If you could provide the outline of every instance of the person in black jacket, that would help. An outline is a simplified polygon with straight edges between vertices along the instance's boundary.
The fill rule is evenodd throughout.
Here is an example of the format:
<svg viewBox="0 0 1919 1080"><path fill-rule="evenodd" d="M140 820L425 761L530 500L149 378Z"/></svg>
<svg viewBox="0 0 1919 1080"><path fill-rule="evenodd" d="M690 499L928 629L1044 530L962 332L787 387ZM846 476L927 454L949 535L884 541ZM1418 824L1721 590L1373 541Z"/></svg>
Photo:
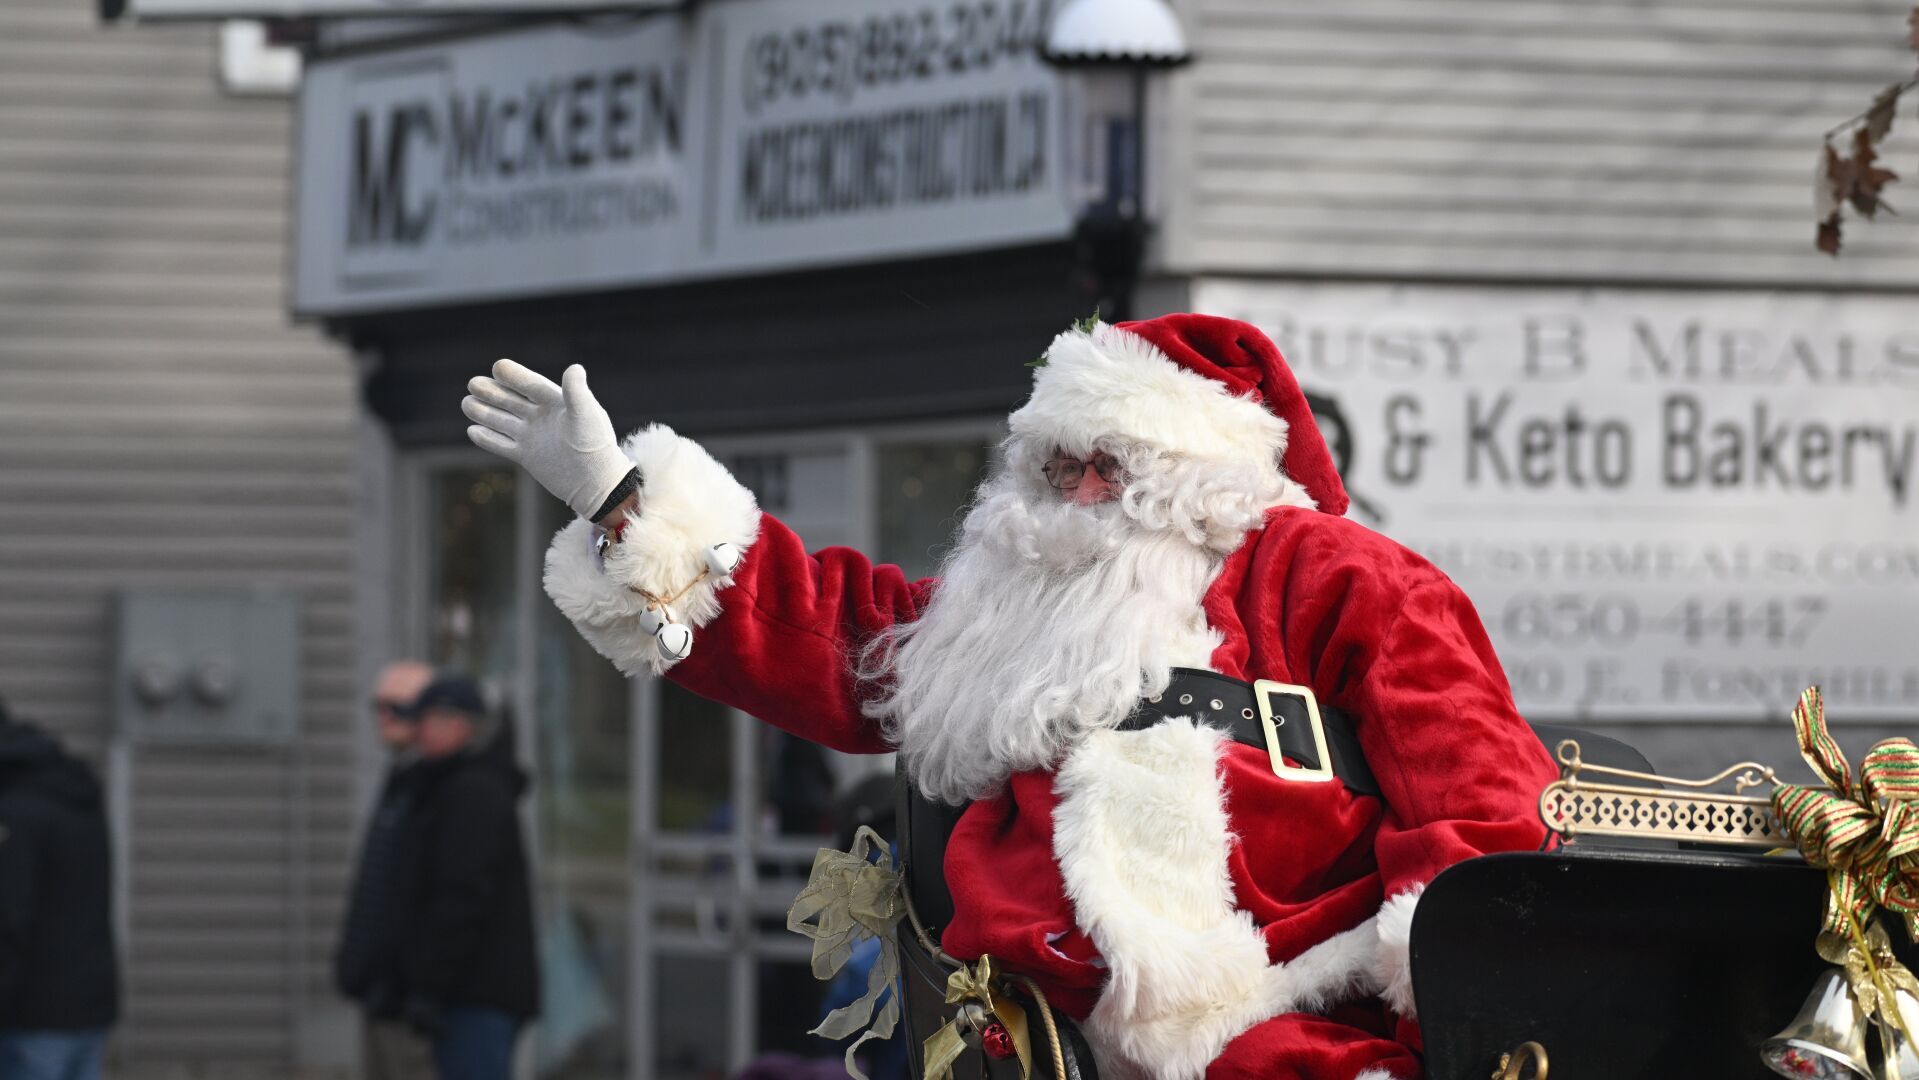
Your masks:
<svg viewBox="0 0 1919 1080"><path fill-rule="evenodd" d="M100 787L91 769L36 726L12 720L0 703L0 1080L89 1080L99 1076L108 1029L118 1016L118 981L111 908L111 846Z"/></svg>
<svg viewBox="0 0 1919 1080"><path fill-rule="evenodd" d="M516 808L528 781L514 760L511 735L469 678L447 675L423 690L413 710L417 718L418 788L404 839L404 864L412 869L401 938L402 1009L408 1021L430 1036L441 1080L507 1080L519 1029L538 1013L539 991L528 862Z"/></svg>
<svg viewBox="0 0 1919 1080"><path fill-rule="evenodd" d="M435 674L430 666L415 659L389 663L376 678L371 702L378 736L390 756L390 765L378 799L369 818L349 896L349 904L334 963L335 982L341 993L360 1004L363 1012L363 1064L368 1080L431 1080L434 1076L430 1047L419 1034L402 1021L403 988L399 961L408 869L402 865L405 830L419 789L413 706Z"/></svg>

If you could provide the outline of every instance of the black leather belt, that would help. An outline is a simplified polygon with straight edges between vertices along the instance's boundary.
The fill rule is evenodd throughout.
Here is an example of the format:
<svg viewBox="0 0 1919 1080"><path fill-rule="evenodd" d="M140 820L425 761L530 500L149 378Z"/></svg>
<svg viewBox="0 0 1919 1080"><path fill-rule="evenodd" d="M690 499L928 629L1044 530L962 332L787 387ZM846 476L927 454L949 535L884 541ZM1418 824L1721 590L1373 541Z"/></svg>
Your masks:
<svg viewBox="0 0 1919 1080"><path fill-rule="evenodd" d="M1225 732L1239 742L1268 752L1276 774L1288 779L1323 782L1337 779L1356 794L1379 797L1379 786L1361 750L1351 718L1339 710L1319 705L1310 688L1267 681L1249 683L1214 672L1174 667L1168 689L1158 697L1143 699L1118 730L1142 730L1174 717L1187 717Z"/></svg>

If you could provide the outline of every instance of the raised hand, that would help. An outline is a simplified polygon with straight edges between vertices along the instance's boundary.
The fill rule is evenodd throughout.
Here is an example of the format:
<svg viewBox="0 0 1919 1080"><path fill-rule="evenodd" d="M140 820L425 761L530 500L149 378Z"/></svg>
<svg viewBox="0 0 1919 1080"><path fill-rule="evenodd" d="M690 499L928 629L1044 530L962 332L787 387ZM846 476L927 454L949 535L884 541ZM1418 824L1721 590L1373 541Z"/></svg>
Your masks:
<svg viewBox="0 0 1919 1080"><path fill-rule="evenodd" d="M491 375L471 379L461 409L473 423L466 432L473 444L519 464L539 483L583 517L593 514L634 465L620 449L609 416L588 388L584 368L576 364L566 369L560 385L509 359L496 362Z"/></svg>

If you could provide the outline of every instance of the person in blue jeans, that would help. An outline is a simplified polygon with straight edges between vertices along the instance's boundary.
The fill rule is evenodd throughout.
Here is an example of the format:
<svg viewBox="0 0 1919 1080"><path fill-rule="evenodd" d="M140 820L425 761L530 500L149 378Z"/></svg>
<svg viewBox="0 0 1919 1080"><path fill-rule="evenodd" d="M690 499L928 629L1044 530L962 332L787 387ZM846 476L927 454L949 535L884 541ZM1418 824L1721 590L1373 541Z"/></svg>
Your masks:
<svg viewBox="0 0 1919 1080"><path fill-rule="evenodd" d="M107 1031L103 1028L86 1031L0 1031L0 1080L96 1080L101 1074Z"/></svg>
<svg viewBox="0 0 1919 1080"><path fill-rule="evenodd" d="M488 708L476 683L462 676L443 676L423 690L411 709L417 723L417 796L403 831L400 865L410 868L410 880L402 883L403 909L398 985L402 988L401 1018L429 1038L440 1080L510 1080L514 1045L523 1026L538 1013L539 989L527 856L516 808L528 780L513 758L513 739L498 711Z"/></svg>
<svg viewBox="0 0 1919 1080"><path fill-rule="evenodd" d="M0 1080L95 1080L100 1074L108 1029L118 1015L118 984L111 912L110 843L100 787L91 768L37 726L12 720L0 703Z"/></svg>

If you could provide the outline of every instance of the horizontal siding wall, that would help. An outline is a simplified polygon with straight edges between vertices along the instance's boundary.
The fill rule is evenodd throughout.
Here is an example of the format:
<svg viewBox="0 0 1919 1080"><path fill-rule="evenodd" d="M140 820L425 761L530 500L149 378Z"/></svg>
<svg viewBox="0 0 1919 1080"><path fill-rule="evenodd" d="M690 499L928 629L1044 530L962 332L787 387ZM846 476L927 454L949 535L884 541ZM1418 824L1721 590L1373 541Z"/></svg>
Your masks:
<svg viewBox="0 0 1919 1080"><path fill-rule="evenodd" d="M1912 72L1915 58L1903 47L1908 0L1209 0L1186 0L1181 6L1197 60L1171 78L1162 167L1168 196L1165 260L1172 271L1280 274L1881 286L1919 286L1919 216L1849 226L1846 252L1837 262L1813 251L1812 178L1820 134L1865 107L1879 88ZM1911 178L1887 191L1894 207L1919 195L1919 115L1905 104L1888 164Z"/></svg>
<svg viewBox="0 0 1919 1080"><path fill-rule="evenodd" d="M353 537L355 507L353 381L349 360L312 330L290 328L284 313L291 102L224 97L215 86L214 30L207 27L99 27L88 4L71 0L9 0L0 6L0 550L0 695L101 763L108 747L113 595L122 588L218 589L263 586L292 590L302 601L300 752L136 747L126 787L130 812L126 1000L115 1053L126 1075L289 1074L302 1018L331 997L325 976L352 844L355 736Z"/></svg>

